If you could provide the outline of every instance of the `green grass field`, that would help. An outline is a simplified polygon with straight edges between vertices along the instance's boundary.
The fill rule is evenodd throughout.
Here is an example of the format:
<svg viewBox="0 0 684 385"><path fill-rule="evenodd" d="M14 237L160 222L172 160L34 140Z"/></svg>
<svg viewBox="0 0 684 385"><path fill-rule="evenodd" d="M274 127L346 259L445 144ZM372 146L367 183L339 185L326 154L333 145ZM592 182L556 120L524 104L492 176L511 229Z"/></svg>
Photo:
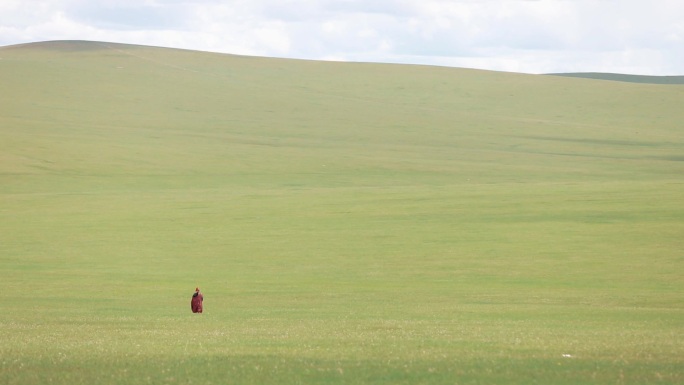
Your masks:
<svg viewBox="0 0 684 385"><path fill-rule="evenodd" d="M319 62L249 57L104 43L54 42L0 48L0 310L0 384L679 384L684 377L684 86L639 84L422 66ZM192 315L188 303L196 285L205 293L205 314Z"/></svg>

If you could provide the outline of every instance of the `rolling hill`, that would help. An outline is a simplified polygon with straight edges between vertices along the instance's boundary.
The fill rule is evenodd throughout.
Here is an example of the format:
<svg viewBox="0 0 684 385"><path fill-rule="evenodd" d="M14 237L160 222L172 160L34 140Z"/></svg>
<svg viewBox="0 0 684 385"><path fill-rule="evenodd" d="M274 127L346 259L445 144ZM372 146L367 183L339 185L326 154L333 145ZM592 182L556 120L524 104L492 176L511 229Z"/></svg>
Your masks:
<svg viewBox="0 0 684 385"><path fill-rule="evenodd" d="M657 170L656 162L678 160L682 153L677 112L683 90L613 84L599 86L567 79L460 69L373 64L329 63L245 57L104 43L56 42L2 48L3 83L2 112L5 127L19 124L26 129L2 133L9 160L3 163L4 172L49 173L56 170L76 174L96 169L106 173L157 174L188 172L213 175L217 172L252 174L320 173L325 162L327 178L363 170L371 174L387 170L421 177L438 176L474 177L489 181L514 180L518 176L566 180L582 165L592 177L627 172L622 178L635 178L632 169L613 167L610 162L646 160ZM50 140L52 145L28 149L11 145L20 136L38 141ZM191 157L178 155L198 149Z"/></svg>
<svg viewBox="0 0 684 385"><path fill-rule="evenodd" d="M306 61L242 56L102 42L58 41L0 47L0 279L6 292L0 307L0 384L215 383L503 383L604 384L682 383L684 359L683 238L684 230L684 87L424 66ZM205 292L205 313L199 317L189 312L189 299L197 285Z"/></svg>

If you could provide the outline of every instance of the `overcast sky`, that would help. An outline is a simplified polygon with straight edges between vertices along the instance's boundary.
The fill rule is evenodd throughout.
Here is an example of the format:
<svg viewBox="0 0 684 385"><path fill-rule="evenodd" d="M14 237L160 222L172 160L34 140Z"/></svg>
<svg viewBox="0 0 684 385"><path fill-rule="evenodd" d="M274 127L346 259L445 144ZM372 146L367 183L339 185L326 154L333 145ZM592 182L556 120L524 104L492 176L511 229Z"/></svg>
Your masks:
<svg viewBox="0 0 684 385"><path fill-rule="evenodd" d="M73 39L118 42L250 55L329 60L427 64L532 73L568 72L610 72L655 75L684 75L684 0L320 0L46 0L0 0L0 46L37 41Z"/></svg>

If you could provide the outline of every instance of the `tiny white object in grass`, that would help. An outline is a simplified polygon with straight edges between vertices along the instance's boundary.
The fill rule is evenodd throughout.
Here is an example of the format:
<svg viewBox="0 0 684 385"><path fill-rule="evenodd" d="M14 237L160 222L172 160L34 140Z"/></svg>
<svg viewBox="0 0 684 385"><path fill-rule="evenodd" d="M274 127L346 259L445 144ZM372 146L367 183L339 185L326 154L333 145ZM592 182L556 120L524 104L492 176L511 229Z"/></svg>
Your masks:
<svg viewBox="0 0 684 385"><path fill-rule="evenodd" d="M562 354L563 357L568 358L572 358L572 355L570 354Z"/></svg>

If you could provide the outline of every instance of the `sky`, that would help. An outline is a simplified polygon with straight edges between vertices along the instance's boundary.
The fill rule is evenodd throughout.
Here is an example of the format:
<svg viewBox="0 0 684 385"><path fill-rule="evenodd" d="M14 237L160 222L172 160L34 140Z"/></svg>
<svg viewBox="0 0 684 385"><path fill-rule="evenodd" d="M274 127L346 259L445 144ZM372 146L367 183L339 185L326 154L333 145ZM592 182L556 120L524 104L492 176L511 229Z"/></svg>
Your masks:
<svg viewBox="0 0 684 385"><path fill-rule="evenodd" d="M332 0L0 0L0 46L51 40L89 40L148 45L245 55L322 60L421 64L529 73L604 72L650 75L684 75L684 2L678 0Z"/></svg>

